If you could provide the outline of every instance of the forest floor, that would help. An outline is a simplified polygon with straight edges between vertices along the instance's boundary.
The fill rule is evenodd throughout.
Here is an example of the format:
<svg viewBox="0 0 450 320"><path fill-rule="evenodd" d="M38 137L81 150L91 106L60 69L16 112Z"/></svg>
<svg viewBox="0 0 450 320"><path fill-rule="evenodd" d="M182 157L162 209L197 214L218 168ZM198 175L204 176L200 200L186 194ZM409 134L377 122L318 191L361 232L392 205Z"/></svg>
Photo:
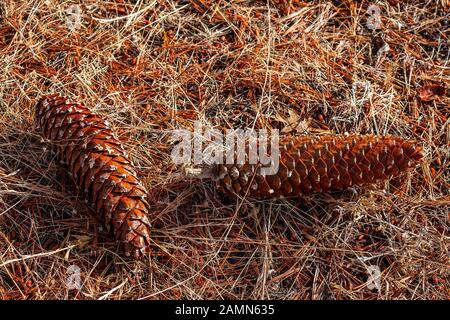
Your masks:
<svg viewBox="0 0 450 320"><path fill-rule="evenodd" d="M450 95L450 6L448 1L297 1L123 0L109 1L3 0L0 7L0 299L439 299L450 298L449 246L450 210ZM419 141L424 149L425 159L415 169L385 183L329 194L317 194L290 199L258 201L226 198L206 181L184 177L182 168L172 163L170 129L192 129L196 120L214 128L277 128L284 134L362 133L399 136ZM33 129L34 109L40 96L54 92L75 97L108 119L131 156L149 192L153 230L151 254L141 261L130 261L118 255L115 243L77 197L75 188L49 147ZM80 279L79 291L65 284ZM377 285L369 279L379 270L380 276Z"/></svg>

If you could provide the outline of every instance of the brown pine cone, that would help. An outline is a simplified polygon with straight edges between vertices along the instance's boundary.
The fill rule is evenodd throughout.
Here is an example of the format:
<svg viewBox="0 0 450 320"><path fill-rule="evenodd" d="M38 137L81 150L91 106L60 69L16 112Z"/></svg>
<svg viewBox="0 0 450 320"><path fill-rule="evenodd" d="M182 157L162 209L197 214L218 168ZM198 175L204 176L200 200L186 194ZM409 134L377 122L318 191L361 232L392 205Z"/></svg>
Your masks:
<svg viewBox="0 0 450 320"><path fill-rule="evenodd" d="M277 174L264 176L260 173L259 165L220 164L215 170L213 177L217 182L219 190L231 195L246 196L256 198L267 198L293 196L303 194L341 190L352 186L372 183L387 179L415 166L423 156L422 150L414 141L406 141L398 137L384 137L352 135L344 136L322 136L318 137L304 136L286 137L280 140L280 154L279 169Z"/></svg>
<svg viewBox="0 0 450 320"><path fill-rule="evenodd" d="M60 160L66 164L69 172L89 206L96 212L108 231L113 233L125 255L140 258L148 251L150 240L149 232L150 224L147 216L149 206L145 199L147 193L144 186L139 179L119 140L117 140L106 122L77 101L56 95L50 95L41 99L37 106L36 115L36 127L41 130L44 137L48 139L55 145Z"/></svg>

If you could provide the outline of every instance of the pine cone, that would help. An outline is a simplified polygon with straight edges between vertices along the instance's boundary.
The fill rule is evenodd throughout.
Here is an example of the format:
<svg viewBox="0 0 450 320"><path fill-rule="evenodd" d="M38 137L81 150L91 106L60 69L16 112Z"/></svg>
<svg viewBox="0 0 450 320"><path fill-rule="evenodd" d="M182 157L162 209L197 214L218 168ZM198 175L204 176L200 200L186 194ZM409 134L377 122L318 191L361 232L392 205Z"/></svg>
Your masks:
<svg viewBox="0 0 450 320"><path fill-rule="evenodd" d="M421 148L413 141L406 141L398 137L383 137L353 135L349 136L322 136L318 137L304 136L286 137L280 140L280 157L278 174L262 176L259 169L260 165L240 164L219 164L213 174L218 186L219 190L231 195L247 196L257 198L267 198L291 196L316 192L324 192L344 189L352 186L372 183L387 179L415 166L423 156Z"/></svg>
<svg viewBox="0 0 450 320"><path fill-rule="evenodd" d="M42 131L43 136L51 141L56 147L59 159L67 165L68 172L73 178L80 191L91 208L95 210L109 232L113 233L119 242L125 255L140 258L148 250L150 237L149 233L150 223L147 216L149 206L145 199L147 193L143 184L138 180L136 172L121 144L115 137L108 125L103 119L78 102L58 95L50 95L41 99L37 106L36 115L36 127Z"/></svg>

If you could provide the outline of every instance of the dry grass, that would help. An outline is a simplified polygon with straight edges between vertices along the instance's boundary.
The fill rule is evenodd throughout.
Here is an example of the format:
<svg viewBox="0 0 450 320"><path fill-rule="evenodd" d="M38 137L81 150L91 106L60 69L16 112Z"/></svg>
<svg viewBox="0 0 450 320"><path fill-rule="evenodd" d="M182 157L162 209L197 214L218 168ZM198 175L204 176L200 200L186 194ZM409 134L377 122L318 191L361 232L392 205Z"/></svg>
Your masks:
<svg viewBox="0 0 450 320"><path fill-rule="evenodd" d="M75 2L50 0L5 0L0 3L0 299L135 299L139 298L160 299L448 299L450 295L449 252L450 162L449 94L427 103L418 98L419 88L430 83L450 87L449 47L450 43L449 5L447 1L374 1L381 9L382 28L373 32L366 27L368 2L344 1L220 1L200 0L178 1L79 1L83 12L81 28L71 34L66 25L66 7ZM340 193L273 201L238 201L221 196L208 182L187 179L170 161L171 146L167 129L191 128L196 119L220 128L240 127L277 128L286 133L354 132L398 135L422 141L427 156L423 163L410 173L384 184ZM76 96L109 119L130 153L150 191L154 227L152 257L141 262L124 261L116 253L116 246L75 195L74 187L38 135L31 130L36 98L51 91ZM80 292L66 289L67 267L74 264L80 266L83 286ZM367 288L367 266L378 265L382 271L381 292Z"/></svg>

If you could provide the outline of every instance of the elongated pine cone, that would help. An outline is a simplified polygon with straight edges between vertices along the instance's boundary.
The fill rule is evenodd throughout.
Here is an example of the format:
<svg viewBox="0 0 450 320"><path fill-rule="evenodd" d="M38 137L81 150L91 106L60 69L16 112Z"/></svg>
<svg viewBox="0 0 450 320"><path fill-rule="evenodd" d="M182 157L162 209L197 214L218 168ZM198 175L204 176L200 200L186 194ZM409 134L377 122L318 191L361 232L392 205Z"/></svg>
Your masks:
<svg viewBox="0 0 450 320"><path fill-rule="evenodd" d="M47 96L41 99L37 106L36 115L36 127L42 131L43 136L51 141L56 147L59 159L66 164L69 172L86 201L97 214L108 230L113 233L125 255L140 258L148 251L150 239L149 233L150 223L147 216L149 206L145 199L147 193L143 184L139 181L135 170L120 142L114 135L106 122L79 102L55 94Z"/></svg>
<svg viewBox="0 0 450 320"><path fill-rule="evenodd" d="M322 136L318 137L304 136L287 137L280 139L280 153L278 174L263 176L258 169L258 165L242 164L221 164L216 167L213 177L217 183L219 190L231 195L246 196L256 198L267 198L291 196L316 192L324 192L344 189L352 186L372 183L387 179L415 166L423 156L422 149L413 141L406 141L399 137L380 137L369 135L338 135L334 136Z"/></svg>

